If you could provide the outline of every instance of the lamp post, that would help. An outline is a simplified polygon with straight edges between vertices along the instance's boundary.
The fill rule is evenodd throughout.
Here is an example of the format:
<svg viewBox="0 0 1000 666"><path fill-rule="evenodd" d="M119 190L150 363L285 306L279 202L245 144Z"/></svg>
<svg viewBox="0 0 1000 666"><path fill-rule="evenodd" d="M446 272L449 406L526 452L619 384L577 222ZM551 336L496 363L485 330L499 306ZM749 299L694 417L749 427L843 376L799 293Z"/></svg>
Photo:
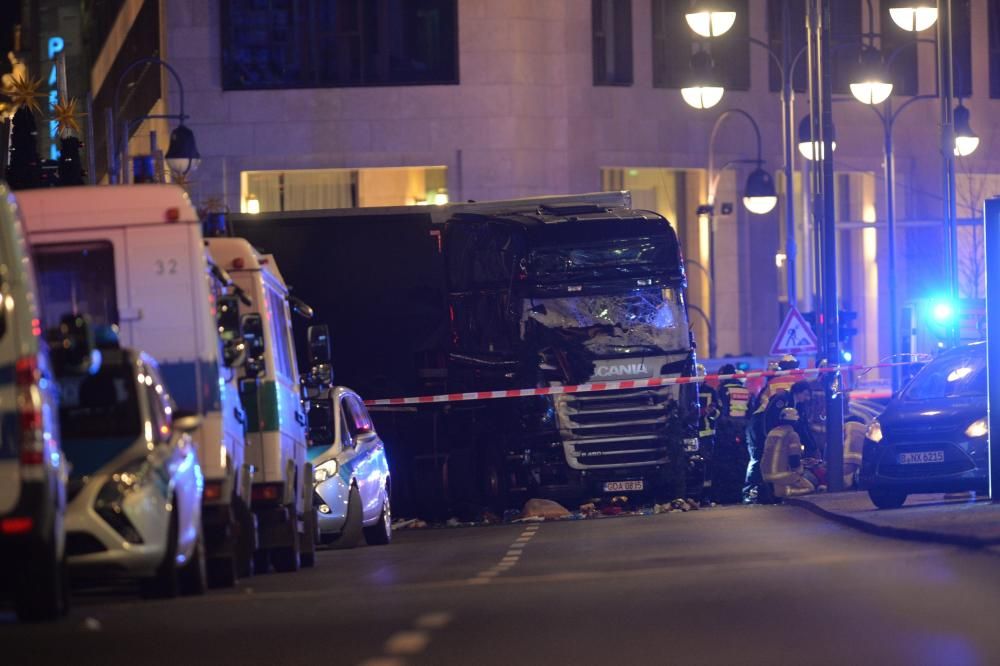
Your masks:
<svg viewBox="0 0 1000 666"><path fill-rule="evenodd" d="M896 357L900 350L896 264L896 232L893 129L898 116L909 106L916 101L941 97L944 76L937 82L938 90L933 94L920 94L909 98L894 111L891 98L892 83L886 66L865 68L866 58L863 51L861 68L856 73L856 79L851 84L851 91L859 101L869 105L880 119L883 129L884 180L885 184L888 257L888 292L890 316L889 320L891 357ZM945 226L947 233L949 280L953 300L957 298L957 232L954 227L953 214L949 214L948 207L954 208L954 155L969 155L978 145L978 138L971 129L969 111L960 103L954 113L956 129L952 136L946 136L943 150L945 161L945 186L950 189L951 195L945 197ZM915 39L893 50L888 59L888 66L902 50L921 42L929 42L941 47L938 40ZM893 389L898 388L900 377L899 369L895 369L892 374ZM875 107L880 96L883 100L881 111ZM876 61L870 54L867 58L868 65ZM868 45L869 54L875 48ZM883 62L880 53L877 62Z"/></svg>
<svg viewBox="0 0 1000 666"><path fill-rule="evenodd" d="M759 126L750 114L739 108L722 111L716 120L710 132L708 162L708 189L707 204L698 208L699 215L708 215L709 253L709 314L709 327L712 333L709 338L709 357L715 357L716 353L714 332L716 327L715 225L714 208L717 190L722 173L726 168L738 164L754 164L756 168L748 175L744 188L742 200L745 208L753 214L767 214L777 205L777 195L772 178L768 172L763 169L762 142ZM740 115L749 121L754 131L756 141L757 159L736 159L728 161L716 170L714 164L714 148L716 139L723 122L732 115Z"/></svg>
<svg viewBox="0 0 1000 666"><path fill-rule="evenodd" d="M115 88L112 107L109 111L109 121L107 126L109 151L112 158L109 179L111 183L128 182L128 177L123 171L129 136L134 126L148 119L177 119L179 124L171 133L169 147L165 157L168 165L175 174L186 175L196 169L200 161L193 133L183 122L189 117L184 112L184 90L182 82L176 70L166 62L158 58L150 57L139 59L129 64L119 77ZM180 97L180 110L178 114L151 114L122 121L121 147L116 143L114 115L119 111L120 89L127 74L136 68L144 65L153 65L162 66L172 75L178 86Z"/></svg>
<svg viewBox="0 0 1000 666"><path fill-rule="evenodd" d="M796 66L805 52L805 47L792 57L791 50L791 29L790 16L787 3L781 4L782 20L782 49L780 55L766 43L753 37L746 38L748 42L765 50L780 73L782 84L781 88L783 173L785 181L785 250L787 294L789 306L793 308L797 306L797 252L795 231L794 163L793 159L795 130L793 123L794 90L792 78ZM695 0L685 18L693 31L701 37L717 37L730 28L735 21L736 14L727 3L716 0ZM719 21L723 26L722 20L716 18L726 11L725 30L708 30L704 27L709 24L709 17ZM693 106L704 109L693 103L688 101ZM686 101L688 97L681 89Z"/></svg>

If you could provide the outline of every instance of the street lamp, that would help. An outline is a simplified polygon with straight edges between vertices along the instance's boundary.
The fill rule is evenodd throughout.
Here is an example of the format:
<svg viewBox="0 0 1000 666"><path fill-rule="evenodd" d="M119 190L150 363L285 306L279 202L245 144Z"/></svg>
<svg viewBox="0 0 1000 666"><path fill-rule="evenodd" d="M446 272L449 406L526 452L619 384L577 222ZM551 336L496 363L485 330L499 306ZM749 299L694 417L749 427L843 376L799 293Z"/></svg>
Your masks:
<svg viewBox="0 0 1000 666"><path fill-rule="evenodd" d="M711 55L705 51L698 51L691 57L689 80L688 85L681 89L681 95L686 103L696 109L708 109L718 104L721 100L725 91L716 74Z"/></svg>
<svg viewBox="0 0 1000 666"><path fill-rule="evenodd" d="M919 32L927 29L934 25L938 17L938 10L935 3L925 0L912 0L908 2L904 0L893 2L889 5L889 14L894 23L903 30L910 32Z"/></svg>
<svg viewBox="0 0 1000 666"><path fill-rule="evenodd" d="M800 153L809 161L814 161L818 159L822 159L824 148L824 144L817 139L814 140L812 136L812 127L811 116L805 115L798 125L798 148ZM835 128L830 137L831 148L834 152L837 146Z"/></svg>
<svg viewBox="0 0 1000 666"><path fill-rule="evenodd" d="M146 57L135 61L126 66L119 77L115 88L112 108L108 110L108 143L112 158L112 164L109 173L109 178L112 183L127 182L127 177L121 171L124 161L123 156L127 153L129 137L133 128L144 120L151 119L176 119L180 124L171 132L169 148L165 156L168 165L175 174L183 176L196 169L200 162L200 155L197 149L193 132L183 123L188 117L184 112L184 89L180 77L174 68L160 58ZM165 68L173 77L179 89L179 103L180 109L178 114L152 114L126 120L122 122L121 146L116 143L114 114L119 111L120 88L127 74L137 67L144 65L156 65Z"/></svg>
<svg viewBox="0 0 1000 666"><path fill-rule="evenodd" d="M745 187L743 201L745 207L752 213L762 215L771 212L777 204L777 195L773 180L769 173L759 166L748 176Z"/></svg>
<svg viewBox="0 0 1000 666"><path fill-rule="evenodd" d="M685 18L690 28L700 36L708 38L720 36L730 30L736 21L736 12L723 0L692 0L690 8Z"/></svg>
<svg viewBox="0 0 1000 666"><path fill-rule="evenodd" d="M859 59L850 88L852 95L859 101L868 105L882 104L892 93L893 85L879 50L872 46L863 46L859 55Z"/></svg>
<svg viewBox="0 0 1000 666"><path fill-rule="evenodd" d="M960 157L965 157L973 153L979 145L980 139L973 131L970 124L970 112L960 101L954 112L954 155Z"/></svg>

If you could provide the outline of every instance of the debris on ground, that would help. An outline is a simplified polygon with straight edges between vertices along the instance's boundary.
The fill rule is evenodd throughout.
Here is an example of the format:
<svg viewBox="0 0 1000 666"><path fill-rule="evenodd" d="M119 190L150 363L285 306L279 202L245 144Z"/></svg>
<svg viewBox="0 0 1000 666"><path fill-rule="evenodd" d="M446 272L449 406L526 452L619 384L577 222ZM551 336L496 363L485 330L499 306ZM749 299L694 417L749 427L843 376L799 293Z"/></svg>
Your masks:
<svg viewBox="0 0 1000 666"><path fill-rule="evenodd" d="M412 519L400 519L393 522L391 526L392 530L425 528L429 525L425 521L414 518Z"/></svg>
<svg viewBox="0 0 1000 666"><path fill-rule="evenodd" d="M534 498L527 501L522 510L521 517L525 519L529 518L556 519L568 518L571 514L564 506L552 500Z"/></svg>

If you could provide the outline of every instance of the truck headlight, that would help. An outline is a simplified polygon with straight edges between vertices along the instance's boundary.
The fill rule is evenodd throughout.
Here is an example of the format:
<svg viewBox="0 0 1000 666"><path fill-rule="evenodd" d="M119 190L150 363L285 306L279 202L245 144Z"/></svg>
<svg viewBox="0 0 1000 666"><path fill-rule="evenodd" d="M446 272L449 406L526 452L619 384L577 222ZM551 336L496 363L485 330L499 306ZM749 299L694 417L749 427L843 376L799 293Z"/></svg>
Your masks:
<svg viewBox="0 0 1000 666"><path fill-rule="evenodd" d="M316 484L321 483L335 476L338 470L338 465L336 460L331 459L324 462L317 466L314 471L314 478Z"/></svg>
<svg viewBox="0 0 1000 666"><path fill-rule="evenodd" d="M985 436L989 433L989 425L986 417L983 417L970 424L965 431L965 435L970 438L979 438Z"/></svg>
<svg viewBox="0 0 1000 666"><path fill-rule="evenodd" d="M883 433L879 421L876 419L871 422L866 431L865 437L873 442L878 443L883 439Z"/></svg>

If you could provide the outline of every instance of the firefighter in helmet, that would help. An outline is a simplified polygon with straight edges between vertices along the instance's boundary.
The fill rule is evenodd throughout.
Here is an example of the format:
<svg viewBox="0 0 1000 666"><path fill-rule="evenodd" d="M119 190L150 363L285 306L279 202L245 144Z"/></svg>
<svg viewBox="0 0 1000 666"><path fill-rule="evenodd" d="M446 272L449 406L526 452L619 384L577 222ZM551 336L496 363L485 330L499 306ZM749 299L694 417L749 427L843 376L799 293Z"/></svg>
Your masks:
<svg viewBox="0 0 1000 666"><path fill-rule="evenodd" d="M861 467L864 443L867 426L861 418L853 415L846 418L844 424L844 447L843 458L844 488L848 489L854 487L855 474Z"/></svg>
<svg viewBox="0 0 1000 666"><path fill-rule="evenodd" d="M724 364L719 371L720 379L717 391L718 396L719 414L716 424L715 443L712 471L712 498L718 503L739 503L748 457L745 445L745 433L752 394L744 385L743 380L736 376L737 370L733 364Z"/></svg>
<svg viewBox="0 0 1000 666"><path fill-rule="evenodd" d="M797 410L793 408L784 408L781 413L779 425L769 432L765 443L761 466L764 481L771 485L775 497L780 498L811 493L816 489L814 483L807 478L802 463L803 447L795 428L799 418Z"/></svg>
<svg viewBox="0 0 1000 666"><path fill-rule="evenodd" d="M773 376L769 377L765 386L758 396L758 402L757 409L760 410L766 408L767 403L772 396L777 392L783 390L790 390L791 386L800 378L793 374L787 375ZM799 362L796 357L790 354L785 354L777 363L777 371L784 371L796 370L800 367Z"/></svg>

